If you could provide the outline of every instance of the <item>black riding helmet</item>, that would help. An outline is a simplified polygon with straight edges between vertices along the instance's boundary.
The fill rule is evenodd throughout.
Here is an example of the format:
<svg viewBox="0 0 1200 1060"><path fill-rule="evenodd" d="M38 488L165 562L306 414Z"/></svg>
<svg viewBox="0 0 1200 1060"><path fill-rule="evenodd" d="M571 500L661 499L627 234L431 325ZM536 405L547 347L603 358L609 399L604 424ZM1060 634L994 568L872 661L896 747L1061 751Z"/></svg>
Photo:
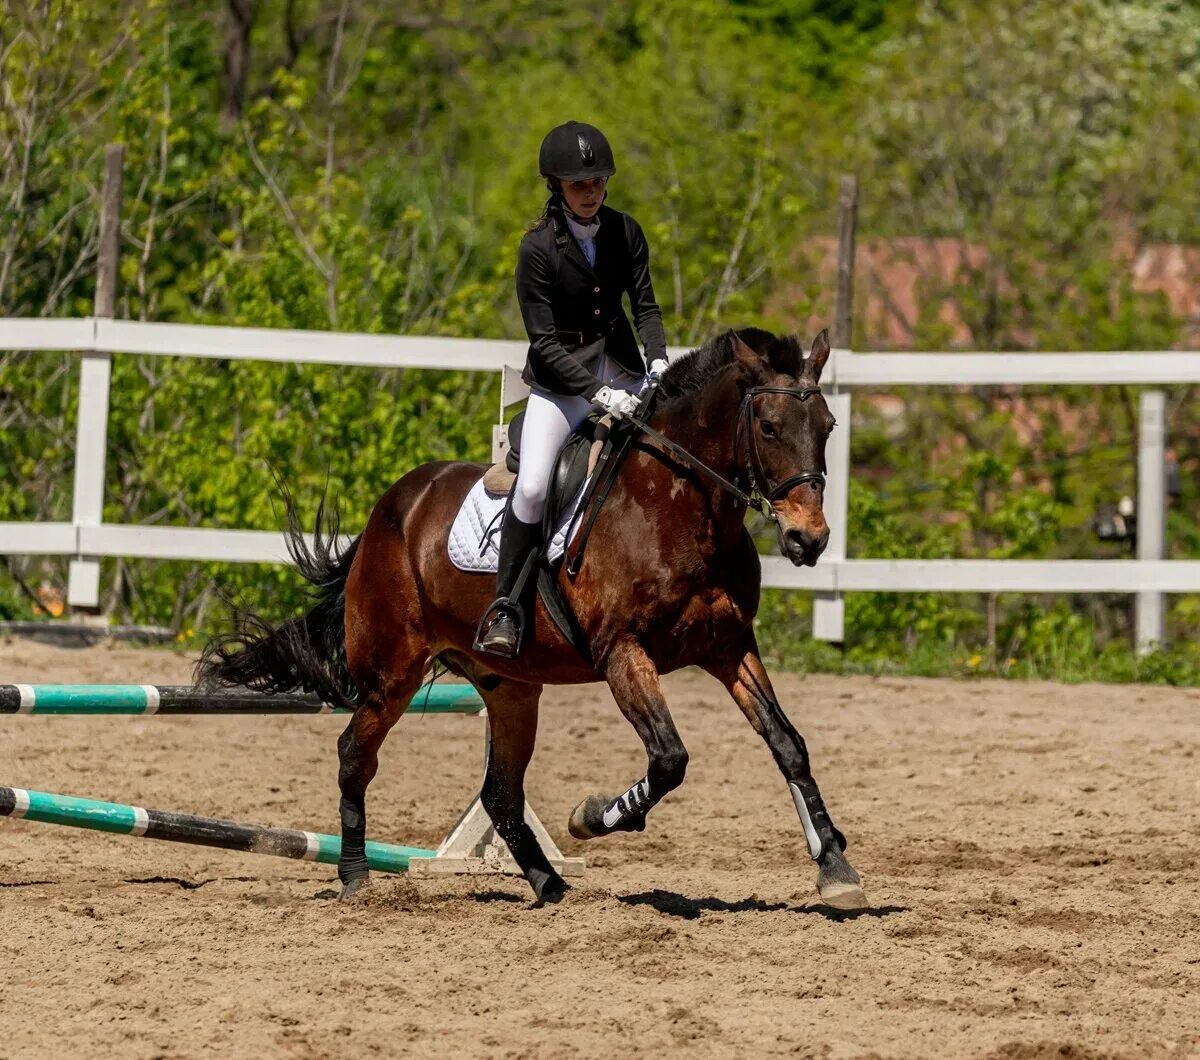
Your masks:
<svg viewBox="0 0 1200 1060"><path fill-rule="evenodd" d="M552 129L545 137L539 150L539 168L542 176L567 181L583 180L596 177L611 177L616 171L611 147L603 133L591 124L569 121Z"/></svg>

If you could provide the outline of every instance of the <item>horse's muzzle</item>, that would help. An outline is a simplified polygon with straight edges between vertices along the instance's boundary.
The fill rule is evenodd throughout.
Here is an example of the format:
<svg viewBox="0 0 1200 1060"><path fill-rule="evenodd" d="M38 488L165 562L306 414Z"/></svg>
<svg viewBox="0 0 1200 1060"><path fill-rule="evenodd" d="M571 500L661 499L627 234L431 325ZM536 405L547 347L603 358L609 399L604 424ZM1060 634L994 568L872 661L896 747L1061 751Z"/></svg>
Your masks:
<svg viewBox="0 0 1200 1060"><path fill-rule="evenodd" d="M806 529L780 529L780 545L782 553L796 566L815 566L817 560L827 546L830 534L827 526L821 532L815 533Z"/></svg>

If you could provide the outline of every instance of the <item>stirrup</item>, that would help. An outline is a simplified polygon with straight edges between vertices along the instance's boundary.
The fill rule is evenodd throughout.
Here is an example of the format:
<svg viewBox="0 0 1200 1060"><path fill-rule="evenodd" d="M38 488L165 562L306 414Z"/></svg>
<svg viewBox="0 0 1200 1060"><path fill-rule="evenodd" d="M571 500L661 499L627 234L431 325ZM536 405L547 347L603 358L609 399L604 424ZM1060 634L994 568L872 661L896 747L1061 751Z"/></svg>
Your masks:
<svg viewBox="0 0 1200 1060"><path fill-rule="evenodd" d="M499 597L485 611L477 626L473 641L473 650L514 659L520 652L524 639L526 625L523 610L519 604L507 597ZM512 651L502 650L499 645L485 645L483 641L495 623L503 617L508 617L513 623L516 629L516 644Z"/></svg>

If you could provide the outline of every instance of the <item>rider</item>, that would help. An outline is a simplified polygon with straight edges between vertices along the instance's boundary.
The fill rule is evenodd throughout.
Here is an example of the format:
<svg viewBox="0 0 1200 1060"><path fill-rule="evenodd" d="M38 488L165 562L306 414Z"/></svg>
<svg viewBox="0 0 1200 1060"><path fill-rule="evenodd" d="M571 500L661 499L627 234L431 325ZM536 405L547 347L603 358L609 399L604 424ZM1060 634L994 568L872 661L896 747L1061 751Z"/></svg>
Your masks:
<svg viewBox="0 0 1200 1060"><path fill-rule="evenodd" d="M522 378L531 389L521 435L519 471L501 533L494 620L478 643L483 650L515 657L520 643L520 613L506 603L529 553L541 545L543 510L555 459L563 444L595 406L619 418L634 411L646 368L620 298L627 292L651 376L666 369L664 328L650 279L648 247L640 225L630 216L604 205L607 181L616 170L607 138L593 125L571 121L551 129L540 146L539 167L551 194L542 215L520 244L516 274L517 294L530 345Z"/></svg>

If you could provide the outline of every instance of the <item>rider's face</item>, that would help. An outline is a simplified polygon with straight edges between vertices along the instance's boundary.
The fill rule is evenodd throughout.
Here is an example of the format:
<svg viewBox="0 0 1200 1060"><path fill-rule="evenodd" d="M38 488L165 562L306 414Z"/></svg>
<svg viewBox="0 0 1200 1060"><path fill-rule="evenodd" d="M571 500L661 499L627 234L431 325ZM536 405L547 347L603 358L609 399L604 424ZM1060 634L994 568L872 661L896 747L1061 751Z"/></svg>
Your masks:
<svg viewBox="0 0 1200 1060"><path fill-rule="evenodd" d="M603 202L607 178L603 177L597 177L589 179L561 182L562 193L567 206L577 216L588 219L595 215Z"/></svg>

